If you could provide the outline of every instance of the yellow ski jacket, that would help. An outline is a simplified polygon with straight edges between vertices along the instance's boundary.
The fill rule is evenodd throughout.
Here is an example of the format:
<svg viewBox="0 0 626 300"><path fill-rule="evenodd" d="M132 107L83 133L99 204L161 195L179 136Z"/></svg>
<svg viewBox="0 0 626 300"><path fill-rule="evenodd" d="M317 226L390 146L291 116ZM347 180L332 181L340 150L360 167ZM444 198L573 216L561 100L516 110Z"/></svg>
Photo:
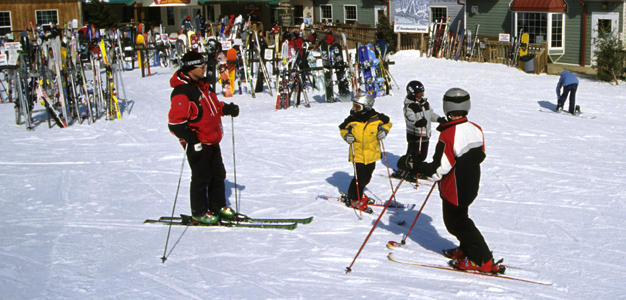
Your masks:
<svg viewBox="0 0 626 300"><path fill-rule="evenodd" d="M356 163L371 164L381 159L381 148L377 136L379 128L381 128L388 132L392 126L389 117L383 114L379 113L372 109L364 114L357 116L352 114L345 119L343 123L339 125L340 133L343 139L349 131L355 136L355 141L350 148L354 147L354 155ZM349 162L353 161L352 149L349 149Z"/></svg>

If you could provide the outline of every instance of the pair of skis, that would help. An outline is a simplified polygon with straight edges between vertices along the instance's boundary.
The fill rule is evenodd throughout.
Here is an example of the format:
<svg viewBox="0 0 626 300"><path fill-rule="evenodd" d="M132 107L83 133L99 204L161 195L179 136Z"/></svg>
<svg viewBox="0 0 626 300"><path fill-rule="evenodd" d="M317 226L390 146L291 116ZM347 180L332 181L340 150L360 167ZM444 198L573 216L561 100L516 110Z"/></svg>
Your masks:
<svg viewBox="0 0 626 300"><path fill-rule="evenodd" d="M159 224L168 225L187 226L210 227L221 227L219 228L230 227L257 228L272 229L281 229L292 230L296 228L298 224L306 225L312 222L313 218L312 216L307 218L253 218L243 217L235 221L221 220L217 223L213 224L198 224L193 222L191 216L181 214L180 217L172 217L164 216L157 219L148 219L144 221L144 224Z"/></svg>
<svg viewBox="0 0 626 300"><path fill-rule="evenodd" d="M475 271L469 271L457 269L451 266L447 265L446 266L438 264L422 263L415 259L416 255L416 252L412 250L404 244L393 241L389 241L386 246L393 251L389 253L387 257L390 261L401 264L433 269L457 272L504 279L514 281L516 281L545 286L551 286L551 283L544 282L504 275L499 273L487 273ZM514 270L521 271L521 269L516 267L506 266L501 264L503 260L499 260L496 264L500 265L500 267L509 270L513 269ZM402 255L401 251L411 255Z"/></svg>

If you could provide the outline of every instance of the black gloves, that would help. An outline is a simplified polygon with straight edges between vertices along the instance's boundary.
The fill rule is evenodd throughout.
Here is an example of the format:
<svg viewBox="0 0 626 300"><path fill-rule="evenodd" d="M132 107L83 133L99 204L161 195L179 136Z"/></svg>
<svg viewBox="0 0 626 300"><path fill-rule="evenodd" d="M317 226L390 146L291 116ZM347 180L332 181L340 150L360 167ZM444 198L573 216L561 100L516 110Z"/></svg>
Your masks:
<svg viewBox="0 0 626 300"><path fill-rule="evenodd" d="M231 102L230 104L225 103L223 106L222 111L225 116L228 115L232 116L233 117L237 117L239 114L239 106Z"/></svg>
<svg viewBox="0 0 626 300"><path fill-rule="evenodd" d="M421 118L421 119L415 122L414 125L416 127L425 127L428 123L426 119L425 118Z"/></svg>
<svg viewBox="0 0 626 300"><path fill-rule="evenodd" d="M439 117L437 120L437 122L441 124L447 122L447 119L444 117Z"/></svg>

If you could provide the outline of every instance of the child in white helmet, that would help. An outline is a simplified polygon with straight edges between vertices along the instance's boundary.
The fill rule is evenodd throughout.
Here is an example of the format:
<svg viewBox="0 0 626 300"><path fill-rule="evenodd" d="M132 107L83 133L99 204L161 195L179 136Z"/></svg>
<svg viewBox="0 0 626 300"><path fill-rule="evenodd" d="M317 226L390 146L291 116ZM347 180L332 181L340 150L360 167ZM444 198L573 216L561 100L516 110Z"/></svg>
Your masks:
<svg viewBox="0 0 626 300"><path fill-rule="evenodd" d="M353 100L353 106L348 117L339 126L341 136L350 146L349 161L353 162L356 172L349 186L347 197L344 201L347 205L370 214L373 211L367 205L369 200L363 193L365 187L370 181L377 161L381 159L381 150L380 141L385 138L392 125L388 116L377 112L373 109L374 99L370 94L362 94L356 96Z"/></svg>

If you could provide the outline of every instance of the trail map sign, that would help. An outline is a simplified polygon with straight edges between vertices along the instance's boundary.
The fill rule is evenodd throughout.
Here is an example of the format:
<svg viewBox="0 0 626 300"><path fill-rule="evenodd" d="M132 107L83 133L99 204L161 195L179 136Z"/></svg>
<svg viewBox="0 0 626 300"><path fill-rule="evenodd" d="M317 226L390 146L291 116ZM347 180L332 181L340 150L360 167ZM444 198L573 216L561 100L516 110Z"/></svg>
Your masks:
<svg viewBox="0 0 626 300"><path fill-rule="evenodd" d="M395 4L394 31L397 32L420 33L428 33L430 21L430 0L397 0Z"/></svg>

